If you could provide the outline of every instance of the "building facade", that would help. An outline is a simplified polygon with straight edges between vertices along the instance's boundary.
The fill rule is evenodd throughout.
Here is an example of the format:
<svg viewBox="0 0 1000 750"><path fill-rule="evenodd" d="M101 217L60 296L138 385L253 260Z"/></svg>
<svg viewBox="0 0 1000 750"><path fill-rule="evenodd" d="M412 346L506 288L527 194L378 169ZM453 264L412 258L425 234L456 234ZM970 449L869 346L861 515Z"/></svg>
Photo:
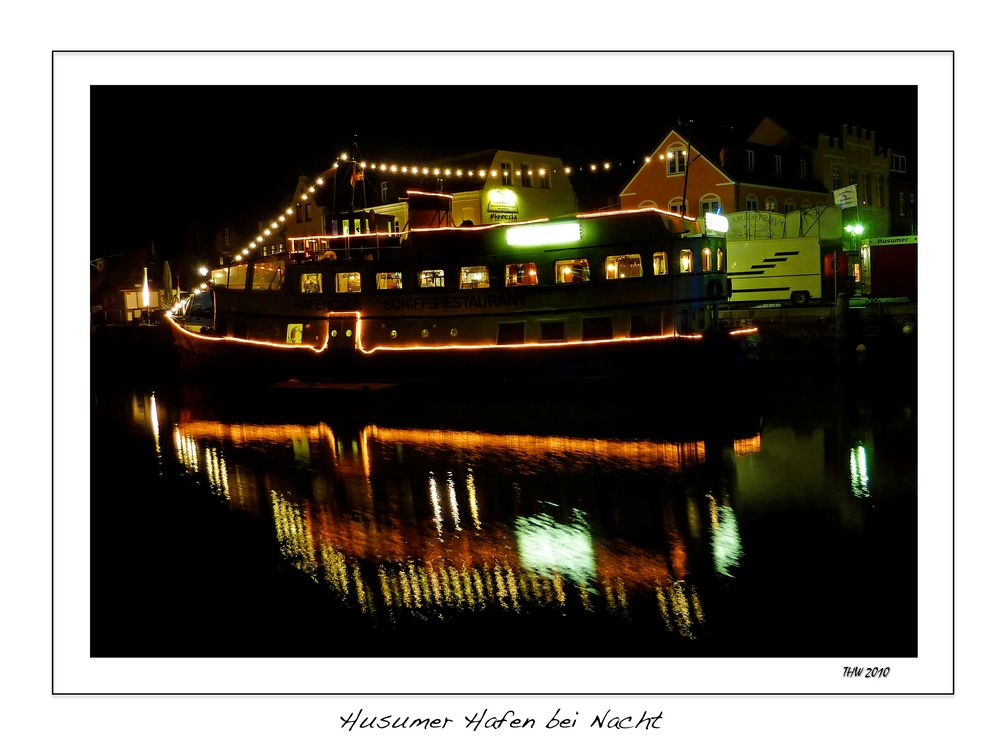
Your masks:
<svg viewBox="0 0 1000 750"><path fill-rule="evenodd" d="M620 193L621 208L626 209L652 207L699 216L708 213L732 213L738 211L766 211L783 213L831 204L831 197L814 177L808 149L772 120L765 117L746 138L729 137L716 144L698 143L676 129L671 130Z"/></svg>
<svg viewBox="0 0 1000 750"><path fill-rule="evenodd" d="M368 203L377 215L391 217L397 231L427 224L411 213L407 192L437 193L451 196L451 226L505 223L560 216L575 213L579 204L562 161L559 157L500 150L490 150L439 161L437 165L419 169L418 179L404 179L397 173L381 171L368 172L377 184L376 196L395 199ZM338 227L338 233L343 233L344 227Z"/></svg>
<svg viewBox="0 0 1000 750"><path fill-rule="evenodd" d="M845 211L845 219L854 219L863 225L865 235L879 237L890 234L889 183L891 158L888 150L876 147L875 132L844 124L839 138L820 133L812 155L814 172L829 192L851 185L857 185L858 205L853 217L850 210Z"/></svg>

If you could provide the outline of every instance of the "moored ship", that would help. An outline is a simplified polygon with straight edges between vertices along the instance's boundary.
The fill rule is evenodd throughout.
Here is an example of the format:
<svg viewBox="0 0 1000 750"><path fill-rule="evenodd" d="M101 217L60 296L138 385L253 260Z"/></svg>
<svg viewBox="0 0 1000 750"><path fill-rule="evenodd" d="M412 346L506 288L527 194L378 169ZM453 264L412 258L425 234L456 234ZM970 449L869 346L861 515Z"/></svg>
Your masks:
<svg viewBox="0 0 1000 750"><path fill-rule="evenodd" d="M261 379L373 384L433 380L542 378L664 375L675 367L717 367L738 361L746 348L746 332L721 329L717 306L728 297L724 237L711 236L697 219L655 209L577 214L566 218L521 223L292 238L289 251L236 262L212 270L210 289L168 316L184 362Z"/></svg>

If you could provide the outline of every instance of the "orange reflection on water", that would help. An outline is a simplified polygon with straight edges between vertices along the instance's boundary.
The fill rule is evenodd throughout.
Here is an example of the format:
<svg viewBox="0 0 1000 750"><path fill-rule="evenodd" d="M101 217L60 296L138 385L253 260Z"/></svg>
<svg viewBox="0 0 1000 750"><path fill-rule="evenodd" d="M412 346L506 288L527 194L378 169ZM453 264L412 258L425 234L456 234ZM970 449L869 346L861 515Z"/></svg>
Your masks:
<svg viewBox="0 0 1000 750"><path fill-rule="evenodd" d="M758 433L750 438L738 439L734 439L733 444L733 450L736 455L744 455L761 453L761 435Z"/></svg>
<svg viewBox="0 0 1000 750"><path fill-rule="evenodd" d="M402 612L443 617L450 611L499 609L517 613L526 609L579 607L631 618L637 593L655 601L667 629L689 638L704 619L696 588L688 582L689 554L685 535L669 529L663 549L593 537L585 521L561 523L539 513L499 523L481 518L472 468L467 463L478 457L512 456L519 463L562 461L579 469L579 458L613 462L616 466L678 469L705 462L704 442L670 443L366 426L354 441L339 441L327 424L235 424L203 420L178 424L173 431L178 460L193 472L205 472L211 488L234 508L270 514L281 555L294 567L328 586L346 604L372 616L381 610L393 617ZM360 513L350 494L331 503L324 483L314 486L315 497L304 496L276 471L226 455L224 446L247 447L255 444L292 445L304 441L310 450L331 456L339 476L352 476L369 489L381 477L379 461L391 446L410 445L425 451L444 450L461 454L465 468L425 474L424 496L412 500L430 504L430 518L376 511L372 505ZM534 558L527 558L526 539L517 532L520 520L530 520ZM583 563L571 568L559 554L569 551L584 555ZM706 507L712 529L720 523L714 499ZM687 516L697 522L698 510L689 504ZM547 559L543 547L555 543L555 553Z"/></svg>
<svg viewBox="0 0 1000 750"><path fill-rule="evenodd" d="M458 450L475 455L498 453L510 455L523 463L546 461L559 457L582 455L638 468L665 467L677 470L690 465L705 463L705 443L701 441L679 443L566 437L439 430L387 428L370 425L364 429L364 438L388 444L408 444L425 448Z"/></svg>

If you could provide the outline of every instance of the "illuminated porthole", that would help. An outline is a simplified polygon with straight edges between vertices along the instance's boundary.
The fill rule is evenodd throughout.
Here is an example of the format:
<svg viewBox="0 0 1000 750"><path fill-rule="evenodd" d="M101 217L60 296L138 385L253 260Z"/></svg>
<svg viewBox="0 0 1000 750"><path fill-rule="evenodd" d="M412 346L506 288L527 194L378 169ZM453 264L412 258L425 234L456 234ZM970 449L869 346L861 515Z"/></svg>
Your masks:
<svg viewBox="0 0 1000 750"><path fill-rule="evenodd" d="M429 337L429 330L425 328L421 330L421 338L425 338Z"/></svg>
<svg viewBox="0 0 1000 750"><path fill-rule="evenodd" d="M450 331L450 335L453 337L457 337L458 333L458 329L453 327Z"/></svg>
<svg viewBox="0 0 1000 750"><path fill-rule="evenodd" d="M349 338L351 337L353 333L352 329L349 329L345 331L345 336Z"/></svg>
<svg viewBox="0 0 1000 750"><path fill-rule="evenodd" d="M335 329L330 331L330 338L336 338L338 334L338 331Z"/></svg>
<svg viewBox="0 0 1000 750"><path fill-rule="evenodd" d="M390 332L390 336L392 339L396 339L398 335L398 333L396 329L392 329Z"/></svg>

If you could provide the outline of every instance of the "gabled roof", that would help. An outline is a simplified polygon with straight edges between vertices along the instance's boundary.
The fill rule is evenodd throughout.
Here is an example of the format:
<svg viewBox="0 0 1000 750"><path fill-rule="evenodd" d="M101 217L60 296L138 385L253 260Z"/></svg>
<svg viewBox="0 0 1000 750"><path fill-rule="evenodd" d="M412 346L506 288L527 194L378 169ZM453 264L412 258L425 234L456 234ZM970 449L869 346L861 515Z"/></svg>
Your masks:
<svg viewBox="0 0 1000 750"><path fill-rule="evenodd" d="M676 129L671 129L651 153L658 154L664 151L669 144L678 141L687 144L688 150L699 153L698 161L705 161L727 180L732 179L720 165L717 158L711 156L710 147L704 148L693 141ZM619 192L619 196L625 193L639 175L651 162L647 162L640 166L638 170ZM688 165L692 164L693 160L689 158Z"/></svg>

